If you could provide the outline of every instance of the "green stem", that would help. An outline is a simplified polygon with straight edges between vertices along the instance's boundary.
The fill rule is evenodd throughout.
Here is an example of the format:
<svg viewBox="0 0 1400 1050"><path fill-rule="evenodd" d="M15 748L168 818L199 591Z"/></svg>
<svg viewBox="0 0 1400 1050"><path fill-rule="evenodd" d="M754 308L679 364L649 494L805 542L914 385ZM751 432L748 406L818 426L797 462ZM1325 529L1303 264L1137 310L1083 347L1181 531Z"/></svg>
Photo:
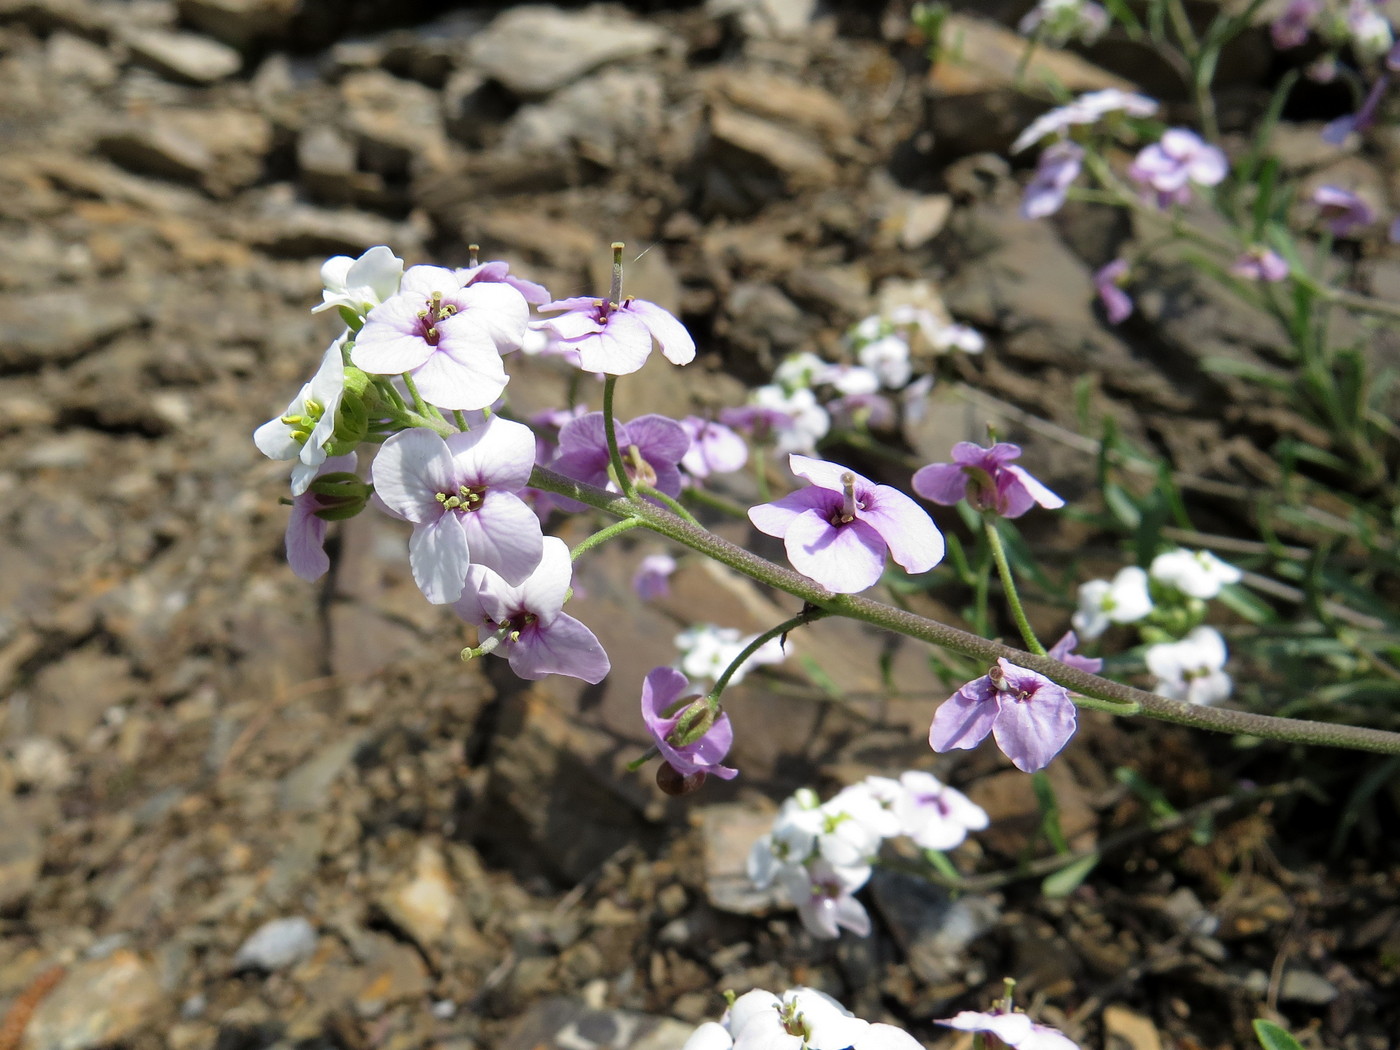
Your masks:
<svg viewBox="0 0 1400 1050"><path fill-rule="evenodd" d="M774 638L782 637L797 628L816 621L828 615L827 611L807 604L801 612L756 637L732 660L708 694L708 698L712 706L717 704L718 700L734 674L752 655Z"/></svg>
<svg viewBox="0 0 1400 1050"><path fill-rule="evenodd" d="M460 410L454 410L453 414L455 423L460 432L465 432L470 429L464 413Z"/></svg>
<svg viewBox="0 0 1400 1050"><path fill-rule="evenodd" d="M1085 696L1125 705L1139 705L1142 714L1184 726L1295 743L1341 747L1385 754L1400 754L1400 733L1187 704L1102 678L1043 656L1026 652L861 596L835 594L808 577L759 557L652 504L628 499L537 466L531 476L529 485L565 496L621 518L640 518L650 529L756 580L783 591L824 610L911 637L990 664L1002 658L1033 671Z"/></svg>
<svg viewBox="0 0 1400 1050"><path fill-rule="evenodd" d="M623 495L630 499L633 495L632 481L625 468L617 439L615 417L613 404L617 376L607 375L605 382L603 396L603 413L610 465L616 481Z"/></svg>
<svg viewBox="0 0 1400 1050"><path fill-rule="evenodd" d="M693 486L687 489L688 498L695 502L711 508L732 517L742 519L747 517L747 508L740 505L717 494L697 486Z"/></svg>
<svg viewBox="0 0 1400 1050"><path fill-rule="evenodd" d="M571 560L576 561L579 557L597 547L619 535L646 524L639 518L626 518L608 525L579 542L571 551Z"/></svg>
<svg viewBox="0 0 1400 1050"><path fill-rule="evenodd" d="M401 377L410 395L415 411L421 416L428 418L432 417L434 413L422 398L410 373L403 373Z"/></svg>
<svg viewBox="0 0 1400 1050"><path fill-rule="evenodd" d="M690 524L698 527L700 523L695 518L683 505L673 498L649 485L638 485L635 490L638 495L660 502L678 516Z"/></svg>
<svg viewBox="0 0 1400 1050"><path fill-rule="evenodd" d="M1034 633L1025 614L997 526L994 514L984 514L983 521L984 529L997 570L1002 583L1008 605L1022 638L1030 650L1038 655L1045 655L1046 651Z"/></svg>

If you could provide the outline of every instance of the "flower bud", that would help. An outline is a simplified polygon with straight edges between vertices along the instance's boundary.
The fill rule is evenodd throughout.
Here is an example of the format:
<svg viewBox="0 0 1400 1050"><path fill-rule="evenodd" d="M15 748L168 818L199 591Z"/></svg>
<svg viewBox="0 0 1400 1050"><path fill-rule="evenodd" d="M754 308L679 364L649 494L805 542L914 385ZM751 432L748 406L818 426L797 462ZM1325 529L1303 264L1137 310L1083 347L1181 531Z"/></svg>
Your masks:
<svg viewBox="0 0 1400 1050"><path fill-rule="evenodd" d="M373 488L351 472L335 472L317 477L307 489L317 497L316 516L328 521L346 520L359 514L365 507Z"/></svg>
<svg viewBox="0 0 1400 1050"><path fill-rule="evenodd" d="M700 788L708 775L700 771L687 775L681 775L670 763L662 762L656 772L656 785L667 795L678 796L692 793Z"/></svg>
<svg viewBox="0 0 1400 1050"><path fill-rule="evenodd" d="M667 738L674 745L680 747L693 743L703 737L714 724L719 714L718 705L710 703L707 697L694 695L680 714L675 727Z"/></svg>

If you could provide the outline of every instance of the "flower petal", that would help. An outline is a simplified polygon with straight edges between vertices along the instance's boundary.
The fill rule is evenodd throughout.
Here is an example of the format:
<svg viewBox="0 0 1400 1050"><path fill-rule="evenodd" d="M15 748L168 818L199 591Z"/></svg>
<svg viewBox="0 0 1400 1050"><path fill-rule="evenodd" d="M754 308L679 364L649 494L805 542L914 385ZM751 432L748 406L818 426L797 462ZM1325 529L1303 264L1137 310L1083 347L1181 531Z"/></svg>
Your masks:
<svg viewBox="0 0 1400 1050"><path fill-rule="evenodd" d="M891 557L909 573L916 574L927 571L942 561L945 551L944 538L926 511L906 495L893 487L880 485L874 487L867 497L867 506L860 511L860 518L873 526L888 546Z"/></svg>
<svg viewBox="0 0 1400 1050"><path fill-rule="evenodd" d="M826 518L809 511L793 520L784 537L785 549L794 568L836 593L856 593L872 586L879 580L885 561L886 543L873 527L858 519L842 526L832 526Z"/></svg>
<svg viewBox="0 0 1400 1050"><path fill-rule="evenodd" d="M474 512L458 514L472 562L495 571L510 585L521 586L540 564L543 544L540 520L533 511L520 497L505 491L492 490L487 492L479 508ZM557 612L557 605L551 612Z"/></svg>
<svg viewBox="0 0 1400 1050"><path fill-rule="evenodd" d="M457 601L463 591L466 572L471 560L470 551L457 514L445 514L435 521L415 527L409 543L411 569L415 580L430 603L445 604Z"/></svg>

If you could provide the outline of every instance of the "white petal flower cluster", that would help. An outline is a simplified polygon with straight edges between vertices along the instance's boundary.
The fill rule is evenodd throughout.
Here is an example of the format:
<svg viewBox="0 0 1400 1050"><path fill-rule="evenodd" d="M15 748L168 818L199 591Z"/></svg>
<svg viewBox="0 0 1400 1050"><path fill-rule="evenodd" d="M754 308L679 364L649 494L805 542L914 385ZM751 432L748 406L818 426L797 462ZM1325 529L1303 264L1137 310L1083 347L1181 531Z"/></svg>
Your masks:
<svg viewBox="0 0 1400 1050"><path fill-rule="evenodd" d="M892 1025L868 1022L855 1016L830 996L811 988L798 987L785 991L780 997L764 990L753 990L737 998L719 1022L705 1022L688 1039L681 1050L922 1050L921 1045L905 1031Z"/></svg>
<svg viewBox="0 0 1400 1050"><path fill-rule="evenodd" d="M681 654L678 667L689 678L716 681L724 671L758 635L741 635L737 629L703 624L689 627L675 637L674 641ZM749 670L759 666L781 663L787 657L778 638L774 638L754 652L736 671L729 681L730 685L738 684Z"/></svg>
<svg viewBox="0 0 1400 1050"><path fill-rule="evenodd" d="M1110 626L1137 622L1152 612L1153 602L1149 592L1148 574L1138 566L1129 566L1119 571L1112 581L1090 580L1079 587L1079 608L1070 619L1074 628L1083 639L1093 639L1104 633Z"/></svg>
<svg viewBox="0 0 1400 1050"><path fill-rule="evenodd" d="M776 884L796 909L805 927L816 937L835 939L843 928L865 937L870 931L870 917L854 895L870 878L882 841L905 835L923 849L948 850L960 845L969 831L988 827L988 814L962 794L922 771L908 771L896 779L873 776L844 789L824 804L811 789L801 789L782 804L772 832L754 844L748 860L748 875L761 889Z"/></svg>
<svg viewBox="0 0 1400 1050"><path fill-rule="evenodd" d="M1232 690L1232 679L1223 669L1228 657L1225 642L1219 632L1210 627L1198 626L1178 641L1153 645L1145 653L1146 666L1155 677L1154 691L1171 698L1201 705L1210 705L1228 699Z"/></svg>
<svg viewBox="0 0 1400 1050"><path fill-rule="evenodd" d="M1223 561L1208 551L1195 551L1180 548L1155 556L1148 570L1151 581L1171 587L1190 597L1207 600L1217 597L1224 585L1238 583L1243 577L1239 569Z"/></svg>

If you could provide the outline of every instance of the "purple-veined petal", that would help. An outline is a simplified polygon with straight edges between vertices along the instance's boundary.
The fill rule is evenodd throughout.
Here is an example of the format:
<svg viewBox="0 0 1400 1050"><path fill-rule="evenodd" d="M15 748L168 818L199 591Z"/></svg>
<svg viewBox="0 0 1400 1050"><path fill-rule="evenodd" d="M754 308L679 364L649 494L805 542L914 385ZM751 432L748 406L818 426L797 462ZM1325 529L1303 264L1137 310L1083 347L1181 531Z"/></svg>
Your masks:
<svg viewBox="0 0 1400 1050"><path fill-rule="evenodd" d="M400 295L415 303L414 310L421 309L424 302L434 293L441 293L444 297L453 296L462 288L462 278L452 270L434 265L419 264L409 268L404 272L400 285Z"/></svg>
<svg viewBox="0 0 1400 1050"><path fill-rule="evenodd" d="M653 303L642 300L633 300L623 308L638 317L644 324L668 361L677 365L686 365L695 358L696 347L692 337L682 323L668 311Z"/></svg>
<svg viewBox="0 0 1400 1050"><path fill-rule="evenodd" d="M517 495L506 491L488 490L476 511L458 514L472 562L497 572L508 585L519 586L535 571L540 562L543 542L540 521L534 511Z"/></svg>
<svg viewBox="0 0 1400 1050"><path fill-rule="evenodd" d="M464 433L451 435L445 439L459 482L474 486L487 486L514 493L525 486L535 462L536 445L533 431L526 425L499 417L493 417L484 424Z"/></svg>
<svg viewBox="0 0 1400 1050"><path fill-rule="evenodd" d="M454 611L464 622L476 626L482 626L489 622L497 622L509 613L501 599L500 590L506 586L497 574L481 566L473 565L466 570L462 594L451 605Z"/></svg>
<svg viewBox="0 0 1400 1050"><path fill-rule="evenodd" d="M628 445L636 444L650 462L661 459L674 463L679 461L690 447L690 437L679 423L662 415L648 414L626 422L623 434L618 435L621 443L625 437L624 452Z"/></svg>
<svg viewBox="0 0 1400 1050"><path fill-rule="evenodd" d="M783 537L794 521L801 515L814 512L819 515L827 515L840 505L840 497L828 490L813 486L797 490L770 503L757 505L749 509L748 516L755 528L770 536Z"/></svg>
<svg viewBox="0 0 1400 1050"><path fill-rule="evenodd" d="M1062 692L1060 700L1046 694L1044 688L1023 702L1005 693L998 698L999 709L992 730L998 747L1010 758L1016 767L1024 772L1033 772L1045 767L1068 742L1077 728L1077 714L1073 703Z"/></svg>
<svg viewBox="0 0 1400 1050"><path fill-rule="evenodd" d="M930 729L929 740L932 750L940 753L955 749L970 749L975 747L991 732L996 716L995 690L988 677L984 676L964 685L936 710Z"/></svg>
<svg viewBox="0 0 1400 1050"><path fill-rule="evenodd" d="M456 489L452 460L444 439L425 428L413 428L394 435L385 441L374 461L373 478L376 496L390 512L416 524L436 521L444 512L437 498L438 492L450 492Z"/></svg>
<svg viewBox="0 0 1400 1050"><path fill-rule="evenodd" d="M537 680L551 674L562 674L578 678L595 685L608 675L610 668L609 658L594 634L582 623L569 615L560 613L547 624L538 624L522 632L520 640L509 647L507 657L514 673L527 680Z"/></svg>
<svg viewBox="0 0 1400 1050"><path fill-rule="evenodd" d="M439 408L469 410L488 408L500 397L508 381L501 358L494 350L473 354L468 360L439 349L412 373L423 399Z"/></svg>
<svg viewBox="0 0 1400 1050"><path fill-rule="evenodd" d="M615 311L610 315L602 332L595 336L569 341L571 346L578 350L580 368L585 371L620 375L629 374L640 369L651 352L652 340L650 332L641 320L627 312Z"/></svg>
<svg viewBox="0 0 1400 1050"><path fill-rule="evenodd" d="M370 374L400 374L418 367L433 353L434 347L423 337L418 311L422 306L400 294L376 306L367 317L364 327L356 337L350 359L357 367Z"/></svg>
<svg viewBox="0 0 1400 1050"><path fill-rule="evenodd" d="M927 571L942 561L945 551L944 538L928 514L908 496L893 487L880 485L872 490L870 503L860 513L860 517L873 526L888 546L891 557L909 573L916 574Z"/></svg>
<svg viewBox="0 0 1400 1050"><path fill-rule="evenodd" d="M454 603L462 593L467 569L471 561L470 550L457 513L447 513L432 522L416 526L409 540L410 566L415 580L429 602L436 604Z"/></svg>
<svg viewBox="0 0 1400 1050"><path fill-rule="evenodd" d="M840 527L834 527L823 516L810 512L793 519L784 537L785 549L794 568L836 593L856 593L874 585L882 574L887 546L875 529L858 519Z"/></svg>
<svg viewBox="0 0 1400 1050"><path fill-rule="evenodd" d="M562 609L572 578L572 562L567 544L561 539L551 536L543 538L537 566L520 587L521 604L542 621L548 624Z"/></svg>
<svg viewBox="0 0 1400 1050"><path fill-rule="evenodd" d="M968 483L968 476L960 465L953 463L937 463L922 467L913 475L911 486L916 493L923 498L942 505L955 505L965 497Z"/></svg>
<svg viewBox="0 0 1400 1050"><path fill-rule="evenodd" d="M310 582L318 579L328 571L330 563L323 546L327 530L328 522L315 515L316 501L314 497L304 497L293 501L286 530L285 543L288 565L297 576Z"/></svg>
<svg viewBox="0 0 1400 1050"><path fill-rule="evenodd" d="M1032 505L1038 505L1046 509L1057 509L1064 506L1064 500L1019 465L1012 464L1004 467L1004 476L1009 475L1019 482L1019 492L1016 486L1007 486L1002 493L1008 500L1008 509L1003 513L1007 517L1016 517L1028 511Z"/></svg>

